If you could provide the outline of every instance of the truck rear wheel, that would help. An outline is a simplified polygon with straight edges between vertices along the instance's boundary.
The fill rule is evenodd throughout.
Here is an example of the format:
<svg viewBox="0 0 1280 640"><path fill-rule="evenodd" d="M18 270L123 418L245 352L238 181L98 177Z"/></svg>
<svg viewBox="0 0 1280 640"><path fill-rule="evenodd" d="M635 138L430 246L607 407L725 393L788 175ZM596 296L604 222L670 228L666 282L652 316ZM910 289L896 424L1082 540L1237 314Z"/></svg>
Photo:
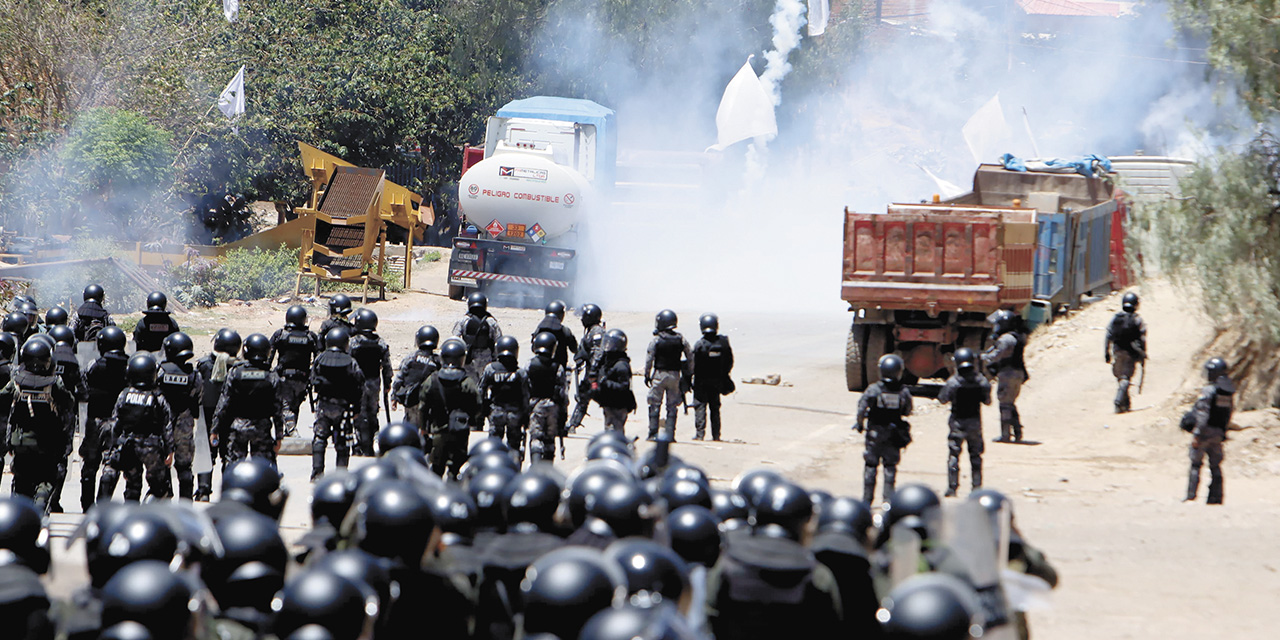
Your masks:
<svg viewBox="0 0 1280 640"><path fill-rule="evenodd" d="M454 285L450 284L448 291L448 295L451 300L459 301L463 299L465 291L465 287L458 285Z"/></svg>
<svg viewBox="0 0 1280 640"><path fill-rule="evenodd" d="M881 357L888 353L887 346L889 336L890 326L884 325L867 325L865 330L867 335L864 353L866 379L868 384L879 379L878 363Z"/></svg>
<svg viewBox="0 0 1280 640"><path fill-rule="evenodd" d="M852 325L847 340L845 370L847 387L850 392L863 391L867 386L864 358L866 339L866 328L861 325Z"/></svg>

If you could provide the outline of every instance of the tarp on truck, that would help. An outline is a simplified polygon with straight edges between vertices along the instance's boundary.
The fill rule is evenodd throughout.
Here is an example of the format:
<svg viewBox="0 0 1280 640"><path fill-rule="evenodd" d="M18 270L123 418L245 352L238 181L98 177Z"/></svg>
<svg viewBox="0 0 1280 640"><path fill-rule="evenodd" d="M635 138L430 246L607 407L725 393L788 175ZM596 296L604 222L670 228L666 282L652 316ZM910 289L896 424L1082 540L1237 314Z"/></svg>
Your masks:
<svg viewBox="0 0 1280 640"><path fill-rule="evenodd" d="M496 117L505 118L524 118L581 123L595 126L597 134L597 174L612 177L617 155L617 132L615 111L590 100L547 96L535 96L509 102L497 111Z"/></svg>

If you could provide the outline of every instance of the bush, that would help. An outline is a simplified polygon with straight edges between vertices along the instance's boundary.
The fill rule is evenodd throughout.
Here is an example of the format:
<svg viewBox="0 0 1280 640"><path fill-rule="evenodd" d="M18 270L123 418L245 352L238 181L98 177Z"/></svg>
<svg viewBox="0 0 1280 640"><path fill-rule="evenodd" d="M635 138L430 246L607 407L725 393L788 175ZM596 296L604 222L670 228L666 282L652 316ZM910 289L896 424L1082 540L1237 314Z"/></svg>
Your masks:
<svg viewBox="0 0 1280 640"><path fill-rule="evenodd" d="M167 271L171 291L184 305L209 307L217 303L235 299L248 300L276 297L292 293L296 277L298 261L298 250L282 245L279 249L265 250L257 248L231 250L218 260L194 259L185 264L170 267Z"/></svg>

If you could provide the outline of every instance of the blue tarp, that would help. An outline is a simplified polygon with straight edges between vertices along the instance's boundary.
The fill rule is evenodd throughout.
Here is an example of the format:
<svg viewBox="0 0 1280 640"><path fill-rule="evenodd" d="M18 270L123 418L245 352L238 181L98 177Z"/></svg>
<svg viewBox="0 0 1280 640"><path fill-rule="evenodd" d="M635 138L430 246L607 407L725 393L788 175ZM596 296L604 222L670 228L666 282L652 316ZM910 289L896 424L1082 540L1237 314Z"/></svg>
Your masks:
<svg viewBox="0 0 1280 640"><path fill-rule="evenodd" d="M615 111L590 100L547 96L535 96L528 98L511 101L499 109L495 116L506 118L525 118L571 122L592 125L596 128L598 149L596 162L598 178L603 178L603 184L612 184L614 169L616 162L617 132Z"/></svg>
<svg viewBox="0 0 1280 640"><path fill-rule="evenodd" d="M1028 171L1058 173L1076 173L1090 178L1095 177L1095 170L1099 169L1108 173L1112 171L1110 160L1106 157L1093 154L1070 158L1060 158L1024 160L1006 152L1001 157L1001 162L1007 170L1022 172Z"/></svg>

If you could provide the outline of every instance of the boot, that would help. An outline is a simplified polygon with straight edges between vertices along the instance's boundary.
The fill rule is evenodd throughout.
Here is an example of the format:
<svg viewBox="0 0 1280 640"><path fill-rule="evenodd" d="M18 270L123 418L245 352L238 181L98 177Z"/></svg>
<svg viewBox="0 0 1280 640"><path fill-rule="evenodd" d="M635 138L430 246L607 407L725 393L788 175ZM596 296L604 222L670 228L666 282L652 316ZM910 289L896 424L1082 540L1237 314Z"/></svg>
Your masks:
<svg viewBox="0 0 1280 640"><path fill-rule="evenodd" d="M976 490L981 489L983 484L982 473L982 464L980 460L978 460L971 465L971 489Z"/></svg>
<svg viewBox="0 0 1280 640"><path fill-rule="evenodd" d="M1206 504L1213 505L1221 505L1223 502L1223 478L1220 472L1215 473L1211 467L1211 481L1209 486Z"/></svg>
<svg viewBox="0 0 1280 640"><path fill-rule="evenodd" d="M647 439L651 441L656 440L659 428L660 408L656 406L651 406L649 409L649 429Z"/></svg>
<svg viewBox="0 0 1280 640"><path fill-rule="evenodd" d="M96 484L94 478L81 478L81 496L80 500L82 509L82 513L87 513L96 501L96 492L95 488Z"/></svg>
<svg viewBox="0 0 1280 640"><path fill-rule="evenodd" d="M883 499L886 503L890 501L894 493L896 477L896 466L884 466L884 476Z"/></svg>
<svg viewBox="0 0 1280 640"><path fill-rule="evenodd" d="M1115 410L1117 414L1128 412L1130 410L1129 383L1128 379L1122 379L1118 386L1116 397L1114 402Z"/></svg>
<svg viewBox="0 0 1280 640"><path fill-rule="evenodd" d="M178 473L178 497L182 499L192 499L193 495L194 481L194 475L189 471Z"/></svg>
<svg viewBox="0 0 1280 640"><path fill-rule="evenodd" d="M1192 467L1190 471L1186 498L1183 500L1189 502L1194 502L1197 498L1199 480L1200 480L1200 467Z"/></svg>
<svg viewBox="0 0 1280 640"><path fill-rule="evenodd" d="M1007 443L1012 441L1012 437L1014 417L1014 409L1012 403L999 403L999 409L1001 421L1001 433L999 438L995 439L995 442Z"/></svg>
<svg viewBox="0 0 1280 640"><path fill-rule="evenodd" d="M959 467L958 458L951 456L948 460L948 488L943 497L956 497L959 483Z"/></svg>
<svg viewBox="0 0 1280 640"><path fill-rule="evenodd" d="M193 495L193 500L200 502L209 502L212 491L212 471L208 472L203 472L196 474L197 486Z"/></svg>
<svg viewBox="0 0 1280 640"><path fill-rule="evenodd" d="M1021 443L1023 439L1023 426L1020 420L1020 416L1016 407L1013 407L1013 416L1012 425L1014 443L1015 442Z"/></svg>
<svg viewBox="0 0 1280 640"><path fill-rule="evenodd" d="M863 500L866 504L874 506L874 494L876 483L876 467L867 466L864 470L864 487Z"/></svg>

